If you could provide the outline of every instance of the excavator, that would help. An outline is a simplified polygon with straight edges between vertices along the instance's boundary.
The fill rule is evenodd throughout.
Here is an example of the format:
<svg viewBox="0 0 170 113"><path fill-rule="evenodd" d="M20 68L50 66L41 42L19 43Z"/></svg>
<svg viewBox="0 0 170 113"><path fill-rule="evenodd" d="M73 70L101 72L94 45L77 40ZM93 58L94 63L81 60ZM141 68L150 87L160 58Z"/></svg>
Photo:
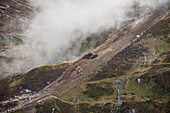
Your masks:
<svg viewBox="0 0 170 113"><path fill-rule="evenodd" d="M83 59L93 59L97 57L99 55L95 54L97 53L91 52L89 53L84 56L83 55Z"/></svg>
<svg viewBox="0 0 170 113"><path fill-rule="evenodd" d="M82 73L82 68L80 66L76 66L75 70L79 72L81 75Z"/></svg>
<svg viewBox="0 0 170 113"><path fill-rule="evenodd" d="M131 24L128 24L128 25L124 27L124 30L127 30Z"/></svg>
<svg viewBox="0 0 170 113"><path fill-rule="evenodd" d="M21 97L17 96L15 96L15 98L21 100Z"/></svg>

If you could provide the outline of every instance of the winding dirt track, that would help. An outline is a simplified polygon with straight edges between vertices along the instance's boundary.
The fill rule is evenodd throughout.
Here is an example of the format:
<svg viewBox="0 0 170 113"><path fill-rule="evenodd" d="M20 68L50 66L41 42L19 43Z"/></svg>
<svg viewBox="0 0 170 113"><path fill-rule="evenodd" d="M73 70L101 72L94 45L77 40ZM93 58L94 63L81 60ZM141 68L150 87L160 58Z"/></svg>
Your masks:
<svg viewBox="0 0 170 113"><path fill-rule="evenodd" d="M63 74L63 75L43 90L41 95L35 98L32 102L28 102L28 103L21 106L23 108L30 108L30 106L34 106L37 102L38 101L49 96L50 95L59 93L61 90L65 89L73 84L88 80L93 76L90 75L93 75L95 69L100 67L106 65L108 61L112 59L116 54L120 52L131 44L132 42L131 43L132 38L141 33L143 33L145 32L156 23L166 15L167 10L162 9L164 8L159 8L159 10L156 10L151 13L147 14L147 17L142 17L138 20L131 24L131 25L127 30L123 30L115 34L110 38L103 44L94 50L94 52L98 54L98 57L94 59L81 59L73 63ZM83 70L83 74L81 75L75 71L74 70L76 65L79 65Z"/></svg>
<svg viewBox="0 0 170 113"><path fill-rule="evenodd" d="M102 66L106 65L108 61L112 59L116 54L120 52L131 44L131 42L132 38L141 33L143 33L151 27L156 23L166 14L166 10L156 10L149 14L148 17L145 18L145 17L140 18L140 21L138 20L131 25L128 30L122 31L117 33L110 38L103 44L94 50L94 52L98 54L98 57L94 59L81 59L77 61L70 66L61 77L54 82L53 82L51 86L44 90L44 92L49 93L58 93L60 89L62 89L68 85L70 85L73 80L74 80L74 82L82 81L90 79L89 74L90 76L93 72L93 70L102 65ZM83 71L83 75L78 74L78 73L76 74L74 70L76 65L82 67ZM139 21L138 23L136 22Z"/></svg>

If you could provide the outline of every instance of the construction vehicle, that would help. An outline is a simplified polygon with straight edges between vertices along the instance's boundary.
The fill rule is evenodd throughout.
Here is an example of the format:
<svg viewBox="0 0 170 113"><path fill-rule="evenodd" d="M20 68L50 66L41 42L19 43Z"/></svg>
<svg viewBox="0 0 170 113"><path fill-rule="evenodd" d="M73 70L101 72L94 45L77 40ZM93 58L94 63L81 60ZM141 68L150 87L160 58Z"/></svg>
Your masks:
<svg viewBox="0 0 170 113"><path fill-rule="evenodd" d="M85 59L93 59L97 57L99 55L95 54L97 53L91 52L87 54L82 58Z"/></svg>
<svg viewBox="0 0 170 113"><path fill-rule="evenodd" d="M130 24L129 24L123 28L125 29L123 30L127 30L129 28Z"/></svg>
<svg viewBox="0 0 170 113"><path fill-rule="evenodd" d="M141 37L141 35L142 35L144 34L141 34L137 35L131 39L131 43L135 42L137 39Z"/></svg>
<svg viewBox="0 0 170 113"><path fill-rule="evenodd" d="M21 97L17 96L15 96L15 98L21 100Z"/></svg>
<svg viewBox="0 0 170 113"><path fill-rule="evenodd" d="M79 72L78 73L84 74L82 72L82 68L80 66L76 66L75 70Z"/></svg>

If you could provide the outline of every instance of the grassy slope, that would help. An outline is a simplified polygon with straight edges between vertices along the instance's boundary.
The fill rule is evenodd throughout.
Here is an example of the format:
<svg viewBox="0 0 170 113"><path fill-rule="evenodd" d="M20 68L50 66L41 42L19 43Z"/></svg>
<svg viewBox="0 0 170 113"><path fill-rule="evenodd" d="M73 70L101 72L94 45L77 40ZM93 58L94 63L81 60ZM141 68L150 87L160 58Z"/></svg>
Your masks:
<svg viewBox="0 0 170 113"><path fill-rule="evenodd" d="M147 112L154 112L156 109L156 112L165 112L169 111L168 106L170 90L169 83L170 79L169 74L170 76L170 65L169 54L170 52L169 35L170 14L168 16L155 25L151 30L153 37L157 40L156 51L155 55L149 56L148 57L145 65L142 59L137 60L138 63L128 61L125 63L120 63L116 65L108 65L108 67L103 68L103 71L99 73L96 77L89 81L76 86L71 89L63 94L59 95L66 100L72 102L74 96L80 99L80 103L79 105L81 113L85 110L87 112L98 112L97 104L100 110L102 102L103 96L105 99L105 103L112 103L116 105L117 97L117 87L113 84L115 80L119 79L123 82L120 86L120 91L121 103L123 103L120 109L120 112L124 112L128 109L133 108L138 112L142 113ZM141 82L139 85L137 82L137 78L141 78ZM112 84L112 90L109 88L111 87L104 84ZM109 110L113 110L110 105ZM125 76L119 76L121 75L127 75ZM150 64L149 61L152 61ZM155 59L154 61L151 60ZM109 92L112 91L112 93ZM82 107L83 104L83 109Z"/></svg>
<svg viewBox="0 0 170 113"><path fill-rule="evenodd" d="M21 90L24 89L29 89L36 92L41 90L48 84L47 82L51 83L52 82L58 78L58 77L62 75L62 74L65 70L70 64L66 63L62 64L56 65L49 65L36 68L30 71L24 75L17 76L3 81L1 81L0 90L0 99L2 100L6 98L7 97L13 97L15 95L19 95Z"/></svg>
<svg viewBox="0 0 170 113"><path fill-rule="evenodd" d="M122 62L113 65L112 61L109 61L108 66L103 68L101 72L97 76L91 80L77 85L72 88L66 92L59 95L59 97L66 101L61 101L52 99L44 101L38 104L36 108L38 112L44 112L50 113L54 106L57 110L56 103L60 110L54 112L66 113L64 112L75 112L73 96L80 99L80 103L78 104L78 108L79 112L84 113L91 112L93 113L114 112L117 110L117 105L120 106L118 112L122 113L126 112L131 109L135 109L137 113L169 113L169 96L170 92L169 89L169 85L170 77L169 79L170 65L169 54L170 52L169 35L170 14L164 19L162 20L153 27L151 29L152 36L157 40L157 43L155 49L156 50L155 54L147 57L146 64L143 59L134 60L132 61L128 60L122 63ZM120 104L117 103L117 88L113 81L120 80L123 82L120 86L120 94L121 100ZM141 79L141 83L137 83L137 78ZM104 99L105 105L103 105L102 98L106 98ZM144 35L144 41L146 35ZM141 52L138 56L140 57ZM133 55L131 56L136 59Z"/></svg>

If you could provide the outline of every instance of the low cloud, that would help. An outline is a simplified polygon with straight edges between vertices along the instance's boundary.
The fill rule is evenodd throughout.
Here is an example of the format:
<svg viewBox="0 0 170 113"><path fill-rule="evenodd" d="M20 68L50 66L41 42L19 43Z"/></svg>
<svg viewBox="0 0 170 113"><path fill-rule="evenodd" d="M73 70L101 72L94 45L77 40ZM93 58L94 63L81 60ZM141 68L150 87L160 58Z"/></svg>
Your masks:
<svg viewBox="0 0 170 113"><path fill-rule="evenodd" d="M25 33L27 37L27 42L23 45L17 46L10 50L9 54L15 57L12 65L8 63L4 63L2 69L10 73L16 71L28 70L37 66L58 62L62 61L63 53L71 46L71 42L77 39L77 37L85 38L87 36L92 33L98 32L100 30L105 30L119 24L123 21L128 19L126 15L127 11L130 11L131 6L136 2L141 7L147 7L156 8L161 5L165 5L169 1L167 0L111 0L48 0L44 1L40 0L30 0L30 3L34 5L39 8L39 12L31 22L30 26ZM1 71L0 75L2 75Z"/></svg>

